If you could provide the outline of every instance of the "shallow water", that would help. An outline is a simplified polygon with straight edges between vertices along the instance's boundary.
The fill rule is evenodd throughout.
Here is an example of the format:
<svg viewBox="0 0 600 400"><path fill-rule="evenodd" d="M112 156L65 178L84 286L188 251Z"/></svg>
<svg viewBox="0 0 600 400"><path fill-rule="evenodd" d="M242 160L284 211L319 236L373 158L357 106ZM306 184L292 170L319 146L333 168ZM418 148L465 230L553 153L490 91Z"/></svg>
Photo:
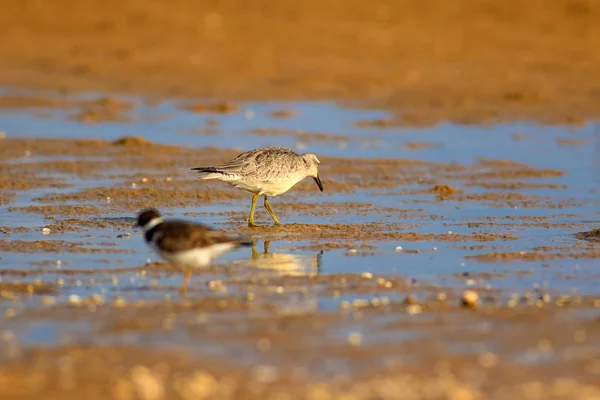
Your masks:
<svg viewBox="0 0 600 400"><path fill-rule="evenodd" d="M0 127L8 136L116 139L123 136L136 135L160 143L197 147L212 146L244 150L267 145L281 145L325 156L410 159L446 163L474 164L480 157L525 163L537 167L566 171L562 177L527 180L568 186L568 190L516 189L512 191L530 195L549 196L548 204L558 206L522 208L509 205L488 207L485 202L428 201L432 195L396 196L397 191L411 187L346 194L328 193L324 196L301 200L318 206L322 202L362 202L393 209L387 214L352 215L341 213L318 217L289 215L285 223L349 224L363 222L403 222L400 211L412 210L423 217L406 221L408 231L435 234L469 234L473 232L513 233L518 240L496 243L507 251L528 252L540 246L571 246L577 243L573 233L597 228L600 221L599 194L600 125L588 124L578 128L517 124L483 127L445 124L420 129L357 127L356 121L389 118L386 112L342 108L333 103L240 103L241 111L231 114L199 114L183 110L175 103L164 102L154 107L130 98L137 104L129 122L85 124L67 119L68 112L52 110L40 114L29 110L0 111ZM510 291L543 290L553 293L573 292L600 294L596 259L569 259L528 262L519 260L508 263L485 263L464 259L468 255L475 255L490 250L465 250L459 247L479 244L434 241L373 243L378 248L366 252L343 249L328 250L324 252L292 249L308 243L274 240L270 243L270 252L278 255L252 261L250 249L233 251L218 260L218 266L193 278L197 283L226 277L276 274L279 267L294 268L298 274L371 273L375 275L400 275L408 280L430 282L459 287L472 284L462 273L494 272L499 275L489 280L478 280L478 285ZM110 269L136 266L158 259L143 243L141 235L131 228L131 238L116 238L121 232L99 230L42 235L41 230L47 223L42 216L13 211L8 208L41 203L35 199L48 193L60 193L100 185L104 182L76 179L67 180L74 186L63 189L38 189L20 194L12 204L0 207L1 226L36 228L29 232L11 234L9 240L63 240L122 251L127 253L70 254L35 253L29 254L6 252L1 254L0 269L37 270L41 261L49 262L43 273L24 278L0 276L1 281L41 281L55 283L63 279L58 302L65 302L73 295L84 297L101 293L108 301L121 296L128 301L176 296L182 275L169 270L158 270L142 275L140 271L120 272L116 282ZM264 297L264 303L275 301L292 310L336 310L342 302L357 299L356 295L335 297L312 294L297 302L290 293L281 298ZM202 222L222 228L225 224L216 213L224 211L248 212L249 199L224 205L205 205L167 210L178 216L186 212L203 212ZM515 220L496 220L493 227L469 227L467 223L487 222L490 217L513 217L518 216L552 217L547 222L566 224L565 229L523 225ZM57 342L61 329L42 324L31 328L24 340L37 343ZM270 117L270 112L280 109L295 110L295 117L282 119ZM40 305L39 298L33 297L19 305L3 304L2 308ZM436 145L414 151L405 145L416 141ZM103 273L62 275L63 270L96 270ZM472 193L485 192L477 187L465 188L458 183L443 182ZM115 214L101 217L123 218L133 224L135 215ZM561 139L584 142L583 146L559 145ZM207 127L208 119L219 122L208 133L196 131ZM271 202L277 212L277 203L289 201L283 195ZM25 155L18 162L34 162L36 155ZM256 244L260 253L265 238L258 236ZM279 130L276 135L263 135L256 131ZM307 132L324 135L305 141ZM327 192L327 177L323 175L324 186ZM234 294L241 289L229 288Z"/></svg>

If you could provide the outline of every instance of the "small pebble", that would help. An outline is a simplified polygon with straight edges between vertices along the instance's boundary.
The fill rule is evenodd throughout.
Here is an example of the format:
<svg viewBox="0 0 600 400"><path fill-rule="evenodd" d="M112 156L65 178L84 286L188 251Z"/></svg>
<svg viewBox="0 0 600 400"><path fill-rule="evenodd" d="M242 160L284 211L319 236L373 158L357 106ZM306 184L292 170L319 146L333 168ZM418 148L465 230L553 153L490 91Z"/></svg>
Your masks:
<svg viewBox="0 0 600 400"><path fill-rule="evenodd" d="M373 274L369 272L364 272L361 274L361 278L362 277L366 279L371 279L373 278Z"/></svg>
<svg viewBox="0 0 600 400"><path fill-rule="evenodd" d="M103 304L105 300L104 297L98 294L92 294L90 297L90 299L93 303L98 304Z"/></svg>
<svg viewBox="0 0 600 400"><path fill-rule="evenodd" d="M362 342L362 336L360 333L356 332L353 332L348 335L348 341L351 345L356 346L360 346Z"/></svg>
<svg viewBox="0 0 600 400"><path fill-rule="evenodd" d="M403 248L402 246L398 246L394 249L398 252L400 252L404 249Z"/></svg>
<svg viewBox="0 0 600 400"><path fill-rule="evenodd" d="M80 296L73 294L74 295L70 295L68 299L69 303L73 305L77 305L81 304L82 300Z"/></svg>
<svg viewBox="0 0 600 400"><path fill-rule="evenodd" d="M355 299L352 303L352 307L357 308L361 308L369 306L369 301L366 299Z"/></svg>
<svg viewBox="0 0 600 400"><path fill-rule="evenodd" d="M420 314L421 313L423 309L421 305L417 304L411 304L407 306L406 309L407 314L412 315Z"/></svg>
<svg viewBox="0 0 600 400"><path fill-rule="evenodd" d="M212 281L208 281L208 287L211 289L215 289L222 286L223 282L222 280L210 280Z"/></svg>
<svg viewBox="0 0 600 400"><path fill-rule="evenodd" d="M545 293L540 297L540 298L543 302L547 304L551 302L551 296L549 294Z"/></svg>
<svg viewBox="0 0 600 400"><path fill-rule="evenodd" d="M42 234L47 235L48 235L52 232L51 231L49 228L45 227L42 230Z"/></svg>
<svg viewBox="0 0 600 400"><path fill-rule="evenodd" d="M51 296L43 296L42 298L41 296L41 301L42 305L47 306L55 305L57 302L55 297Z"/></svg>
<svg viewBox="0 0 600 400"><path fill-rule="evenodd" d="M148 178L145 177L140 180L144 183L148 182Z"/></svg>
<svg viewBox="0 0 600 400"><path fill-rule="evenodd" d="M438 301L440 301L442 302L447 300L447 294L443 292L439 293L438 293L436 297Z"/></svg>
<svg viewBox="0 0 600 400"><path fill-rule="evenodd" d="M113 301L113 305L120 308L125 306L126 304L126 302L124 298L122 297L118 297Z"/></svg>
<svg viewBox="0 0 600 400"><path fill-rule="evenodd" d="M477 292L473 290L466 290L462 293L461 298L461 304L463 307L472 308L476 308L479 304L479 296Z"/></svg>
<svg viewBox="0 0 600 400"><path fill-rule="evenodd" d="M131 186L131 188L136 188L137 184L136 186L136 183L132 183Z"/></svg>

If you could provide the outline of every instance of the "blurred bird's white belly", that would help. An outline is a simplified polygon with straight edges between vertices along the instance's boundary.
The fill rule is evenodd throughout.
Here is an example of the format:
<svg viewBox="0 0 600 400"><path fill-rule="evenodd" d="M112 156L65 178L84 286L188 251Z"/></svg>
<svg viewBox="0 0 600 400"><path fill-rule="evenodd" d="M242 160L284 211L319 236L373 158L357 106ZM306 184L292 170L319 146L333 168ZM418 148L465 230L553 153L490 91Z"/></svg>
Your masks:
<svg viewBox="0 0 600 400"><path fill-rule="evenodd" d="M165 252L153 245L153 249L166 261L181 268L190 268L194 269L205 268L210 264L212 260L228 250L232 249L235 245L231 243L220 243L222 244L217 244L207 247L198 248L176 253Z"/></svg>

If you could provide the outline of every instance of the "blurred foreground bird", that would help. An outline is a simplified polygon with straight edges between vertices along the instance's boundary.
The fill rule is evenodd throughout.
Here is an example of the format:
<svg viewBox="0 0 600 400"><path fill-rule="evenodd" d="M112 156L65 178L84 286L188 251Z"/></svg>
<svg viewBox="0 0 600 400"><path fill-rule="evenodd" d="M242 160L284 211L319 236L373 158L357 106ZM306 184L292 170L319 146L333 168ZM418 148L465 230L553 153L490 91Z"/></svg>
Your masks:
<svg viewBox="0 0 600 400"><path fill-rule="evenodd" d="M144 210L138 214L137 225L143 230L146 243L162 258L173 265L185 269L184 281L180 289L181 294L185 294L187 286L192 274L192 270L207 267L215 258L228 251L243 246L250 246L251 244L238 237L232 237L201 224L179 220L164 220L158 211L152 208Z"/></svg>

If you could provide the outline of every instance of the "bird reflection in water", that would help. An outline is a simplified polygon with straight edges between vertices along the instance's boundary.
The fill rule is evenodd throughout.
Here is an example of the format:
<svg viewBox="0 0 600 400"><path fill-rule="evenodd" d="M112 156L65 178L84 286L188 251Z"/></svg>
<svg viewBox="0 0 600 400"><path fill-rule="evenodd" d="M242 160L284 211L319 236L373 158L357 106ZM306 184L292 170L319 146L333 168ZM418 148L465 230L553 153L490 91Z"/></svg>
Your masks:
<svg viewBox="0 0 600 400"><path fill-rule="evenodd" d="M272 291L263 292L264 298L272 306L276 306L278 315L293 315L317 312L319 308L319 295L312 285L307 283L312 279L303 279L316 277L320 272L323 251L309 255L295 255L287 253L269 252L270 241L266 240L263 245L263 253L258 252L254 241L251 242L252 250L251 266L255 268L253 276L259 275L268 279L276 277L291 278L291 280L285 280L285 290L275 295ZM275 278L275 282L280 280Z"/></svg>
<svg viewBox="0 0 600 400"><path fill-rule="evenodd" d="M270 241L266 240L263 245L263 252L260 254L256 248L256 242L252 240L252 255L251 266L282 276L299 276L310 277L318 275L320 271L323 251L313 255L295 255L287 253L269 252Z"/></svg>

